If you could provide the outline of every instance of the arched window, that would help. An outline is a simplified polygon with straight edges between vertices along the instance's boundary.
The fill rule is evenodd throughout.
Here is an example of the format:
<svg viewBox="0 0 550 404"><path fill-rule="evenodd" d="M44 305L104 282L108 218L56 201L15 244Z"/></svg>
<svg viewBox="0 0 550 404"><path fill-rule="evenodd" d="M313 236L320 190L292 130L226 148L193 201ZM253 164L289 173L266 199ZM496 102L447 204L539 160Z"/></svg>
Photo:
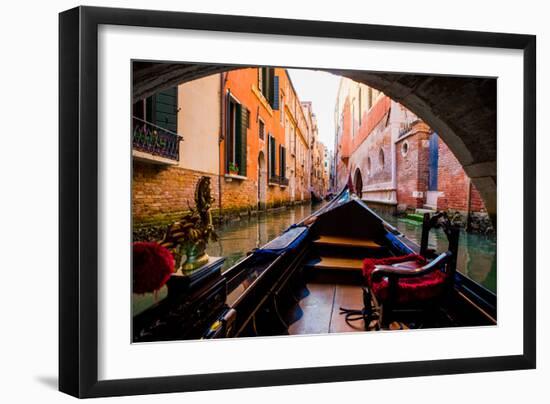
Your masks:
<svg viewBox="0 0 550 404"><path fill-rule="evenodd" d="M379 154L379 162L381 169L384 169L385 159L384 153L383 149L380 149Z"/></svg>
<svg viewBox="0 0 550 404"><path fill-rule="evenodd" d="M362 197L363 183L360 169L358 167L355 171L354 181L355 191L357 195L361 198Z"/></svg>
<svg viewBox="0 0 550 404"><path fill-rule="evenodd" d="M372 171L372 168L371 159L372 158L368 157L367 162L367 174L370 175Z"/></svg>

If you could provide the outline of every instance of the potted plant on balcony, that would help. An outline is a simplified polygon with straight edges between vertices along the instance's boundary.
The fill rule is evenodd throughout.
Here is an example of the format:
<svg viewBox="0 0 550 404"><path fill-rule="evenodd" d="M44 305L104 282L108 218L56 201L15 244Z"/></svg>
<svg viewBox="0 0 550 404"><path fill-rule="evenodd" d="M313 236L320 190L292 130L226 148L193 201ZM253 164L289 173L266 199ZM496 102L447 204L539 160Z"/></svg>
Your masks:
<svg viewBox="0 0 550 404"><path fill-rule="evenodd" d="M230 175L238 175L239 171L239 168L237 164L233 162L229 162L228 170L229 170Z"/></svg>

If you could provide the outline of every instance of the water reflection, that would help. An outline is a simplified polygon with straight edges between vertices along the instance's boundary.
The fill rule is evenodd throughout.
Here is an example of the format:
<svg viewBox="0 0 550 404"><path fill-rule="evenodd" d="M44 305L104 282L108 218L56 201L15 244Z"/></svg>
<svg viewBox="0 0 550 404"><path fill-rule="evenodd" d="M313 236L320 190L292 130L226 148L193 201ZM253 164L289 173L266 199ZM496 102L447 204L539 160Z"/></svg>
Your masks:
<svg viewBox="0 0 550 404"><path fill-rule="evenodd" d="M477 234L473 234L462 231L460 235L457 267L460 272L494 292L496 292L496 237ZM420 244L422 229L421 223L406 219L397 218L393 216L380 213L383 218L394 226L407 237L418 244ZM428 245L438 251L445 251L448 246L448 242L446 236L442 230L438 229L433 229L430 233Z"/></svg>
<svg viewBox="0 0 550 404"><path fill-rule="evenodd" d="M206 251L210 256L225 256L224 270L231 267L249 251L266 243L280 234L292 224L297 222L308 216L311 212L320 208L323 204L313 205L305 204L274 212L265 213L254 217L234 221L218 227L217 232L220 239L215 243L211 243ZM460 237L458 263L458 270L490 290L496 292L496 237L473 234L462 232ZM396 227L410 239L419 244L421 236L421 224L417 222L382 214L383 218ZM448 244L445 234L440 229L435 229L430 233L429 246L439 251L444 251Z"/></svg>
<svg viewBox="0 0 550 404"><path fill-rule="evenodd" d="M308 204L300 205L277 211L262 214L248 218L244 218L238 221L233 221L218 227L216 231L219 236L219 240L215 243L210 243L207 249L207 253L212 256L222 256L226 257L223 269L227 269L233 265L248 252L255 248L260 247L279 235L291 225L299 221L308 216L311 212L316 210L323 206L323 203L314 205Z"/></svg>

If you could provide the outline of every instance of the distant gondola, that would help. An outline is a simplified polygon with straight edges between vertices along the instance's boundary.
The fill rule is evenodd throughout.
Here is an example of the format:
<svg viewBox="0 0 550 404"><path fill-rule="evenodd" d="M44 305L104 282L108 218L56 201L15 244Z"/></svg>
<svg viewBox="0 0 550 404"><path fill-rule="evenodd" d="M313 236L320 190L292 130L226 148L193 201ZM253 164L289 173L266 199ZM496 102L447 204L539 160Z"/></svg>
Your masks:
<svg viewBox="0 0 550 404"><path fill-rule="evenodd" d="M323 201L323 200L322 196L318 195L317 193L312 190L310 193L311 193L311 202L314 203L318 203Z"/></svg>
<svg viewBox="0 0 550 404"><path fill-rule="evenodd" d="M217 285L223 282L223 290L205 285L200 297L199 312L182 314L189 318L179 318L175 307L177 296L159 310L164 319L190 325L194 332L181 333L181 326L158 329L150 325L134 329L134 340L206 338L217 338L262 335L285 335L402 329L491 325L496 325L496 295L456 271L456 264L459 230L441 215L434 217L425 216L421 247L411 241L375 213L361 200L346 188L326 205L300 222L291 226L281 235L260 248L256 249L213 281ZM433 226L442 226L449 240L448 251L438 252L428 249L428 233ZM208 321L189 321L200 316ZM153 324L156 316L149 315ZM221 304L212 304L215 299Z"/></svg>

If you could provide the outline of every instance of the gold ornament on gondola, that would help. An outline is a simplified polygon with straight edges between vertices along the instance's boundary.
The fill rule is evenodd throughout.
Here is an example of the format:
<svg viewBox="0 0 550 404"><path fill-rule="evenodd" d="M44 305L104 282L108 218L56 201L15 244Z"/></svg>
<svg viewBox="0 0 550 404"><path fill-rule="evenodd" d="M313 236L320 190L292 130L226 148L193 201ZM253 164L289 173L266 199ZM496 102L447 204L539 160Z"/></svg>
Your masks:
<svg viewBox="0 0 550 404"><path fill-rule="evenodd" d="M216 241L217 236L214 230L210 208L215 199L211 196L210 187L210 178L204 175L198 182L195 189L195 208L189 206L189 213L185 214L180 220L175 222L168 226L166 233L160 244L173 252L176 258L182 256L181 271L191 271L204 265L208 262L209 258L205 251L209 240Z"/></svg>

